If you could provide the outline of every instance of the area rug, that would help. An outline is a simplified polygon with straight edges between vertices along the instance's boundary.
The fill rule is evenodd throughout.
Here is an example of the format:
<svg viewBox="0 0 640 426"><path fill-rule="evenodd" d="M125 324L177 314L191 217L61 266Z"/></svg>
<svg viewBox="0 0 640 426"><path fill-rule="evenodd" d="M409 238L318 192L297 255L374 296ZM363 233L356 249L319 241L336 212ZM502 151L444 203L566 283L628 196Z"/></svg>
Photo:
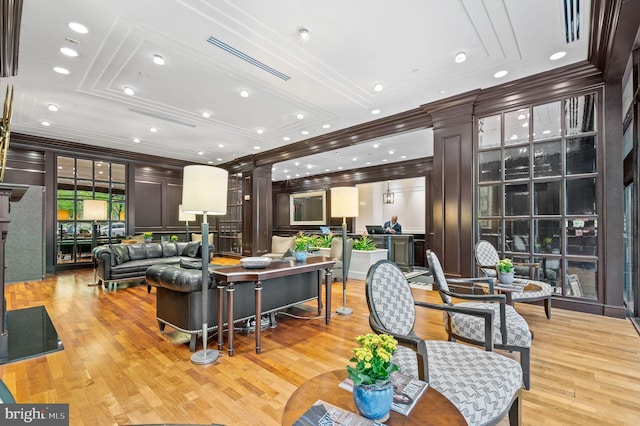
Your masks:
<svg viewBox="0 0 640 426"><path fill-rule="evenodd" d="M420 269L416 269L413 271L404 273L406 278L409 282L411 288L423 290L431 290L434 288L432 286L433 280L428 270Z"/></svg>
<svg viewBox="0 0 640 426"><path fill-rule="evenodd" d="M8 334L8 359L4 361L0 360L0 364L8 363L54 352L64 349L57 332L44 306L34 307L7 311L6 316L6 326Z"/></svg>
<svg viewBox="0 0 640 426"><path fill-rule="evenodd" d="M191 334L175 330L173 330L162 334L163 338L168 342L172 344L177 345L189 343L191 338Z"/></svg>

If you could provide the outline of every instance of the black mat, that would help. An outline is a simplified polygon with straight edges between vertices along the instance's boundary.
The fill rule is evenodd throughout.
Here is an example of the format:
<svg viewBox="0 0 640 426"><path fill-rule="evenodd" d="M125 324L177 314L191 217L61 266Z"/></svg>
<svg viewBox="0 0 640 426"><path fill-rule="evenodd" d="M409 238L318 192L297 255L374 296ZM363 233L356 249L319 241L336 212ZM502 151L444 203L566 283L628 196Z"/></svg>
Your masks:
<svg viewBox="0 0 640 426"><path fill-rule="evenodd" d="M46 354L64 349L56 330L44 306L7 311L6 324L8 335L8 359L4 361L0 360L0 364L4 364Z"/></svg>

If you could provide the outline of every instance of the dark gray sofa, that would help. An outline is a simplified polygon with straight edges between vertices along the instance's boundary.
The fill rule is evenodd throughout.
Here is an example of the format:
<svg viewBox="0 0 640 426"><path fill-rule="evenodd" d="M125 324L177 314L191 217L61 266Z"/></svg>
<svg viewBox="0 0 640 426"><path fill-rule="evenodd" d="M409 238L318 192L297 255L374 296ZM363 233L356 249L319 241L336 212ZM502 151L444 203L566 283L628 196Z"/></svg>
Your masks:
<svg viewBox="0 0 640 426"><path fill-rule="evenodd" d="M178 264L184 260L190 261L201 260L201 242L170 242L135 244L114 244L97 246L92 251L96 269L96 279L104 286L120 281L145 280L145 272L149 266L158 264L173 265ZM210 246L210 254L215 249Z"/></svg>
<svg viewBox="0 0 640 426"><path fill-rule="evenodd" d="M202 309L202 269L191 269L195 262L182 262L183 267L171 265L155 265L148 268L146 274L147 285L156 287L157 304L156 309L156 317L161 331L168 325L173 328L191 335L190 350L195 351L198 334L201 334L203 318ZM315 271L263 281L262 313L266 315L312 299L318 299L318 310L322 309L318 295L321 282L319 274ZM255 285L249 282L235 285L234 322L244 321L255 317ZM218 290L214 287L213 280L210 280L208 295L208 316L207 323L211 332L217 330L218 318ZM209 270L228 267L229 266L209 265ZM271 324L275 325L274 315L271 315ZM227 318L226 305L222 317Z"/></svg>

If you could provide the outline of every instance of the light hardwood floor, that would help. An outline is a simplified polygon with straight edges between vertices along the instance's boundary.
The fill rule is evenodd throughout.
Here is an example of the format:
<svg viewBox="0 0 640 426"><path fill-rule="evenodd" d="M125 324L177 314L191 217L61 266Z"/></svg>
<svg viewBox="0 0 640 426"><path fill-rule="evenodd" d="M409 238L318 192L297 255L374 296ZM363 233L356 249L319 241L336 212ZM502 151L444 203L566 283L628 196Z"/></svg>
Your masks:
<svg viewBox="0 0 640 426"><path fill-rule="evenodd" d="M348 285L348 306L355 310L351 316L333 315L329 327L320 319L296 319L278 315L278 328L263 330L262 354L255 355L253 334L236 333L234 357L223 356L213 364L203 366L191 364L188 345L173 343L159 332L155 318L155 292L148 294L145 286L120 287L115 292L87 286L92 277L91 271L61 273L42 282L15 283L7 286L6 296L9 309L45 305L66 349L48 355L0 366L0 376L15 395L17 401L27 403L70 403L70 425L108 425L180 423L242 425L280 425L283 408L292 392L305 381L324 371L344 368L350 358L355 336L369 331L363 281L351 280ZM531 364L531 390L523 392L523 425L640 425L640 338L629 321L554 309L552 319L547 321L542 306L517 304L516 308L527 320L535 333ZM445 339L441 313L421 310L416 331L428 339ZM436 292L413 290L417 300L438 301ZM333 286L334 308L342 302L340 283ZM314 311L297 310L302 315L313 317Z"/></svg>

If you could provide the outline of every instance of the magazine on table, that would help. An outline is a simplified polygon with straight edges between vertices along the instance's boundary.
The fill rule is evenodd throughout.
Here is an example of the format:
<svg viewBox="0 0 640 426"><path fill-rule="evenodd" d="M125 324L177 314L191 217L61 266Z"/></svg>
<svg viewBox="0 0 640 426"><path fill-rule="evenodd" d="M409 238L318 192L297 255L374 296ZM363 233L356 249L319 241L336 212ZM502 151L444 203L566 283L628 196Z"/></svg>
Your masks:
<svg viewBox="0 0 640 426"><path fill-rule="evenodd" d="M394 388L394 395L391 410L407 416L428 387L428 383L397 372L393 372L390 377ZM339 387L353 393L353 381L348 377L340 383Z"/></svg>
<svg viewBox="0 0 640 426"><path fill-rule="evenodd" d="M362 426L384 426L383 424L363 417L355 413L344 410L322 400L317 400L292 426L328 426L339 425Z"/></svg>

